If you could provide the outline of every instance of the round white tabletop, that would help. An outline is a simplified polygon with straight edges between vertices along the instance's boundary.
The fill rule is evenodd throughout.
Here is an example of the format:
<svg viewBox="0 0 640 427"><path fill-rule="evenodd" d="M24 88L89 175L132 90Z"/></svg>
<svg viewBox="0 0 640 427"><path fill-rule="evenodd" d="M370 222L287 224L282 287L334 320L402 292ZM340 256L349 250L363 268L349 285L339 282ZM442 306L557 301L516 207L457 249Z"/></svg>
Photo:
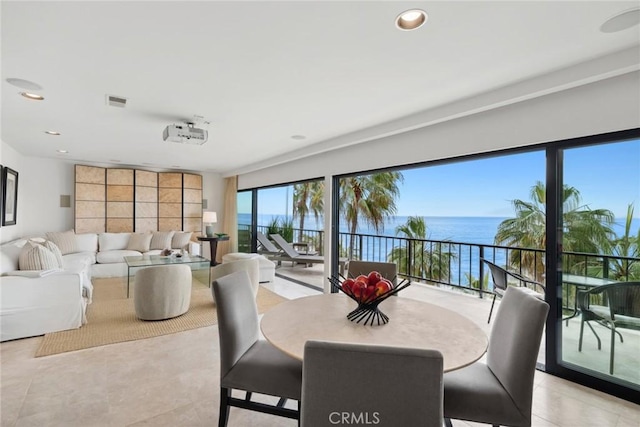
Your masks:
<svg viewBox="0 0 640 427"><path fill-rule="evenodd" d="M440 351L443 355L445 372L461 368L478 360L487 351L488 339L484 331L466 317L447 309L432 304L401 297L391 297L380 304L379 309L391 318L387 324L371 326L349 321L346 315L357 307L356 302L342 294L325 294L285 301L264 314L261 323L261 330L266 339L274 346L292 357L302 360L305 341L314 340L432 349Z"/></svg>

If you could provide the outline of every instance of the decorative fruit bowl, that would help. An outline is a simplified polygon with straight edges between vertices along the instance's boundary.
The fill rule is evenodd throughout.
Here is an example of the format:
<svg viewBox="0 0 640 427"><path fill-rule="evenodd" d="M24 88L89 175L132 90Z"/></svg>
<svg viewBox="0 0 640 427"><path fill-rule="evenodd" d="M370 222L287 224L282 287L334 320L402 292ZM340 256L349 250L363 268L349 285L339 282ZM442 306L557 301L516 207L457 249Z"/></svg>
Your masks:
<svg viewBox="0 0 640 427"><path fill-rule="evenodd" d="M383 278L378 271L373 271L367 275L361 275L355 278L345 278L341 275L328 277L334 291L341 291L358 303L358 307L347 315L348 320L358 323L364 321L364 325L379 325L388 323L389 317L378 308L378 305L389 297L396 294L401 290L407 287L411 284L408 280L404 279L398 284L394 286L392 280L388 280Z"/></svg>

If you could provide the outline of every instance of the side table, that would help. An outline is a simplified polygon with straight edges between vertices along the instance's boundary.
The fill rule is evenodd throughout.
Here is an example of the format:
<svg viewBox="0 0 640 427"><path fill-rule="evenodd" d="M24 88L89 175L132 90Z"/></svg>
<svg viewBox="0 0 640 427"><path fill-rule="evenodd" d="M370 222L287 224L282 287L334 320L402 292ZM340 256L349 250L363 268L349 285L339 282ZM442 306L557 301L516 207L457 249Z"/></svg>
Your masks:
<svg viewBox="0 0 640 427"><path fill-rule="evenodd" d="M217 247L218 241L228 241L230 236L216 236L212 237L202 236L198 236L196 240L203 242L208 241L210 245L210 251L211 257L210 266L214 266L218 264L216 261Z"/></svg>

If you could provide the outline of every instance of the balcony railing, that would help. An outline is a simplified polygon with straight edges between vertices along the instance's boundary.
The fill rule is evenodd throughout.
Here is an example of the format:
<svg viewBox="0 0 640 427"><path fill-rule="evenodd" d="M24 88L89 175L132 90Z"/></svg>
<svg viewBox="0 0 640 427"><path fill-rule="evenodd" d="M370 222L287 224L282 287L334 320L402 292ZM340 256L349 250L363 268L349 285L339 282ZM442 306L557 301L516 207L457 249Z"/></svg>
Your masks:
<svg viewBox="0 0 640 427"><path fill-rule="evenodd" d="M488 269L480 259L487 259L499 265L505 265L525 276L544 282L545 267L545 251L537 248L524 248L442 240L418 239L367 234L339 232L339 245L340 255L353 259L382 262L393 261L397 263L399 273L411 280L453 287L476 293L481 297L493 289ZM566 272L585 276L606 278L624 281L630 280L630 266L635 263L640 264L640 258L572 252L563 252L563 265ZM309 244L309 249L322 254L324 243L324 231L303 229L293 228L294 241L301 240ZM240 250L251 248L251 227L246 224L239 224L239 244ZM575 288L568 285L565 289L565 301L572 301ZM258 231L268 234L270 229L265 226L258 226Z"/></svg>

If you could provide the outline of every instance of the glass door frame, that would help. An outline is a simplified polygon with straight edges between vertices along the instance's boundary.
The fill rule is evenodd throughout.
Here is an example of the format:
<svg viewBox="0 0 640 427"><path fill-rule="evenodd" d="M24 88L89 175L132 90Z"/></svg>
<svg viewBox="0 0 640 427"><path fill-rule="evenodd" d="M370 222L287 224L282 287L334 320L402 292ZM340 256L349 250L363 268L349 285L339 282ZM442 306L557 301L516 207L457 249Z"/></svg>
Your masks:
<svg viewBox="0 0 640 427"><path fill-rule="evenodd" d="M562 232L563 228L562 207L563 171L563 153L565 149L576 148L593 145L621 142L628 140L640 138L640 128L572 139L550 143L546 149L547 162L546 171L546 233L547 237L546 246L546 301L550 306L550 310L546 325L546 336L545 372L597 390L640 404L640 390L624 386L573 368L568 364L562 362Z"/></svg>

